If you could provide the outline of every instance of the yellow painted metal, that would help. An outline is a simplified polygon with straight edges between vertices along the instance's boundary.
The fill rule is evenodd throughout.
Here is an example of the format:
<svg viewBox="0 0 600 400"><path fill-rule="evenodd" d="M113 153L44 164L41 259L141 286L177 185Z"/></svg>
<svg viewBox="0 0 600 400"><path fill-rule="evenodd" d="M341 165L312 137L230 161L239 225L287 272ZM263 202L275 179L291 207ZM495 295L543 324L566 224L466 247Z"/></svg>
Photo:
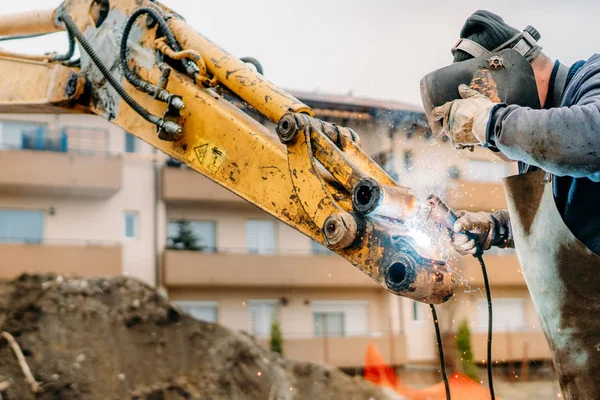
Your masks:
<svg viewBox="0 0 600 400"><path fill-rule="evenodd" d="M355 166L353 162L346 158L343 152L329 140L326 136L316 129L313 129L311 133L311 142L314 156L334 177L350 194L354 187L365 175Z"/></svg>
<svg viewBox="0 0 600 400"><path fill-rule="evenodd" d="M63 30L65 29L57 23L54 9L40 11L17 13L9 15L0 16L0 36L8 36L47 33L51 33Z"/></svg>
<svg viewBox="0 0 600 400"><path fill-rule="evenodd" d="M312 116L312 110L293 96L269 81L235 56L231 55L216 44L194 30L182 20L174 18L167 22L184 49L190 49L198 51L206 63L209 72L215 76L218 81L235 93L276 124L286 112L305 113Z"/></svg>
<svg viewBox="0 0 600 400"><path fill-rule="evenodd" d="M75 100L80 97L84 90L85 78L78 74L77 70L58 64L54 64L0 57L0 112L7 113L16 112L37 112L41 113L58 112L52 107L60 107L73 109L77 107Z"/></svg>
<svg viewBox="0 0 600 400"><path fill-rule="evenodd" d="M48 62L52 59L50 54L40 55L34 55L24 54L7 51L0 49L0 57L9 58L15 58L33 61L44 62Z"/></svg>
<svg viewBox="0 0 600 400"><path fill-rule="evenodd" d="M170 48L165 37L163 37L158 39L154 42L157 49L169 57L175 60L180 60L186 58L190 59L195 62L199 69L200 75L206 75L207 71L206 64L199 53L194 50L185 50L177 52Z"/></svg>

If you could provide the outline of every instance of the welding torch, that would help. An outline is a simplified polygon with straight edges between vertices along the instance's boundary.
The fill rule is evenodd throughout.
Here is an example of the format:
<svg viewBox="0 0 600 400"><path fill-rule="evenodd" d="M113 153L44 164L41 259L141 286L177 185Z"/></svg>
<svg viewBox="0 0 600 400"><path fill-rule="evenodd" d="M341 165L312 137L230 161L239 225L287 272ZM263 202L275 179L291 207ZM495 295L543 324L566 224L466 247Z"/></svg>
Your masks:
<svg viewBox="0 0 600 400"><path fill-rule="evenodd" d="M447 206L448 205L437 196L432 194L433 195L428 196L426 200L430 208L429 217L439 224L442 227L446 228L451 236L456 234L453 229L454 225L458 218L455 212ZM463 233L471 240L474 240L476 250L475 257L480 257L483 253L481 246L477 240L471 232L467 231Z"/></svg>

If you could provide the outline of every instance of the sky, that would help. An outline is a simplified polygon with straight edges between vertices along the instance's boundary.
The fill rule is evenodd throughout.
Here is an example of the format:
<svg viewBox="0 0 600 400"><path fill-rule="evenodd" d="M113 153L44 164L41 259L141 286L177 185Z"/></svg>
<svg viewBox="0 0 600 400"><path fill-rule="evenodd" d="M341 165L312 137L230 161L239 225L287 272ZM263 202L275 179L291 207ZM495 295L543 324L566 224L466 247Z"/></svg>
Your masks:
<svg viewBox="0 0 600 400"><path fill-rule="evenodd" d="M521 30L528 25L536 27L542 36L540 43L546 54L567 64L589 57L600 49L600 25L597 21L600 10L600 2L576 0L565 1L549 0L479 0L444 1L438 0L305 0L301 2L284 0L240 0L218 1L164 0L163 3L183 15L191 26L236 56L253 56L262 62L266 77L282 88L395 100L420 105L419 81L423 75L451 63L450 49L457 40L465 18L478 9L486 9L501 15L507 23ZM61 33L33 40L0 43L0 47L32 53L66 50L66 36ZM2 0L2 14L57 7L61 1L49 0L30 0L12 1Z"/></svg>

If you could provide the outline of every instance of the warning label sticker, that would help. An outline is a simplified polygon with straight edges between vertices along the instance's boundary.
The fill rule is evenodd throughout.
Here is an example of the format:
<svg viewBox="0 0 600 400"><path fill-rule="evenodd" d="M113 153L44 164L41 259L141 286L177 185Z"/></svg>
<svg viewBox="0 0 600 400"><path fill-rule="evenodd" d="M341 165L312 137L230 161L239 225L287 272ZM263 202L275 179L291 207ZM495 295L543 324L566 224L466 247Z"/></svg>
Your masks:
<svg viewBox="0 0 600 400"><path fill-rule="evenodd" d="M225 150L222 148L220 148L209 140L199 139L199 146L195 147L194 150L197 157L198 161L203 167L207 169L213 173L216 173L225 159Z"/></svg>

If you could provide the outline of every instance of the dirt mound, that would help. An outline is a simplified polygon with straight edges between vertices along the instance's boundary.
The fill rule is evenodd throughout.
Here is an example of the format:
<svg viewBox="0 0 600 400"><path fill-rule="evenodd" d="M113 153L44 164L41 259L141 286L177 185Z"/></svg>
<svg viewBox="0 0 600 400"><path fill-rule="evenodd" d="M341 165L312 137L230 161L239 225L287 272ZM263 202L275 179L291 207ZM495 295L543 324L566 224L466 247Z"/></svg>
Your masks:
<svg viewBox="0 0 600 400"><path fill-rule="evenodd" d="M37 381L42 382L42 393L33 394L7 341L0 338L0 383L8 380L9 388L1 392L3 400L50 399L128 399L132 400L233 399L281 400L286 399L378 399L390 398L378 388L359 378L352 378L336 369L314 364L291 361L265 350L245 334L227 329L218 325L194 320L148 286L132 279L122 277L109 279L67 279L54 275L35 276L23 275L15 281L0 283L0 330L12 334L18 342Z"/></svg>

